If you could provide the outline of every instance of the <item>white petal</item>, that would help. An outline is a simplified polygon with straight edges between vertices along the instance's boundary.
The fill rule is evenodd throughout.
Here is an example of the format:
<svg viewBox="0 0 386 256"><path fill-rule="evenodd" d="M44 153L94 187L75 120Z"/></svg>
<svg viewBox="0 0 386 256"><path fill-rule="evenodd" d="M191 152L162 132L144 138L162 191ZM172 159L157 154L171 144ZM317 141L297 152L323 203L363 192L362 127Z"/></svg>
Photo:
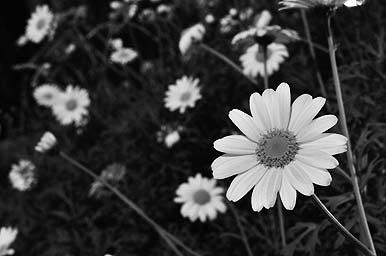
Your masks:
<svg viewBox="0 0 386 256"><path fill-rule="evenodd" d="M250 154L254 154L256 150L257 146L256 143L248 139L247 137L239 135L230 135L232 136L227 136L214 142L214 148L219 151L224 153L241 155Z"/></svg>
<svg viewBox="0 0 386 256"><path fill-rule="evenodd" d="M307 148L309 149L299 149L298 153L295 158L300 161L306 164L314 166L318 168L327 169L332 169L336 168L339 164L339 163L334 157L329 154L319 150L311 149Z"/></svg>
<svg viewBox="0 0 386 256"><path fill-rule="evenodd" d="M291 164L288 165L288 169L285 170L288 179L292 186L298 191L302 194L308 196L312 195L314 192L314 188L311 180L302 168L295 161Z"/></svg>
<svg viewBox="0 0 386 256"><path fill-rule="evenodd" d="M326 169L322 169L314 167L310 165L304 164L303 162L299 161L297 163L307 174L313 183L322 186L329 186L332 180L332 178L330 174Z"/></svg>
<svg viewBox="0 0 386 256"><path fill-rule="evenodd" d="M276 92L272 89L267 89L262 93L263 100L265 104L269 114L270 122L272 128L279 128L281 124L280 120L279 105L277 98Z"/></svg>
<svg viewBox="0 0 386 256"><path fill-rule="evenodd" d="M291 104L290 89L289 85L286 83L282 83L277 87L276 91L279 107L280 123L281 121L279 128L286 129L288 126L290 115Z"/></svg>
<svg viewBox="0 0 386 256"><path fill-rule="evenodd" d="M297 131L295 130L298 126L298 122L299 123L302 116L302 114L305 108L310 105L312 101L312 97L311 96L307 94L303 94L296 99L295 100L292 105L291 111L291 115L289 125L289 130L293 131Z"/></svg>
<svg viewBox="0 0 386 256"><path fill-rule="evenodd" d="M319 117L314 120L297 134L296 133L299 142L304 142L309 141L313 139L319 135L332 127L336 124L338 120L336 116L332 115L325 115L320 117Z"/></svg>
<svg viewBox="0 0 386 256"><path fill-rule="evenodd" d="M282 177L282 182L280 190L280 197L283 203L284 207L288 210L293 210L296 204L296 200L297 196L296 191L290 183L287 176L286 172L284 170Z"/></svg>
<svg viewBox="0 0 386 256"><path fill-rule="evenodd" d="M271 129L271 128L268 110L267 110L262 97L261 95L257 93L253 93L250 97L250 108L253 119L254 120L256 125L261 131L265 131Z"/></svg>
<svg viewBox="0 0 386 256"><path fill-rule="evenodd" d="M316 97L318 98L313 99L311 103L309 105L305 106L296 124L293 128L295 130L293 130L296 134L306 126L310 124L313 119L318 113L324 105L326 101L326 99L321 97Z"/></svg>
<svg viewBox="0 0 386 256"><path fill-rule="evenodd" d="M262 166L263 165L258 165L248 171L238 175L232 182L226 194L226 197L231 201L237 201L241 199L248 191L252 189L252 187L256 185L264 175L266 172L266 167Z"/></svg>
<svg viewBox="0 0 386 256"><path fill-rule="evenodd" d="M256 142L259 140L260 136L259 130L257 126L254 122L251 116L239 110L236 109L231 111L230 110L229 117L232 121L240 130L242 132L250 139Z"/></svg>
<svg viewBox="0 0 386 256"><path fill-rule="evenodd" d="M327 153L331 155L342 153L347 151L347 139L345 136L338 134L324 133L326 134L320 134L316 139L309 142L303 143L299 146L302 148L307 149L309 149L307 148L320 150Z"/></svg>
<svg viewBox="0 0 386 256"><path fill-rule="evenodd" d="M265 174L261 179L256 185L253 190L251 199L252 207L254 211L261 211L264 205L267 200L267 192L268 181L272 173L271 170L267 170Z"/></svg>
<svg viewBox="0 0 386 256"><path fill-rule="evenodd" d="M275 202L276 202L277 194L280 189L282 180L283 170L282 168L278 169L274 168L271 168L272 175L270 176L267 184L266 199L265 204L264 202L264 207L268 209L274 206Z"/></svg>
<svg viewBox="0 0 386 256"><path fill-rule="evenodd" d="M256 155L234 155L224 154L214 160L211 166L213 173L213 177L216 179L222 179L241 173L246 171L250 169L258 164Z"/></svg>

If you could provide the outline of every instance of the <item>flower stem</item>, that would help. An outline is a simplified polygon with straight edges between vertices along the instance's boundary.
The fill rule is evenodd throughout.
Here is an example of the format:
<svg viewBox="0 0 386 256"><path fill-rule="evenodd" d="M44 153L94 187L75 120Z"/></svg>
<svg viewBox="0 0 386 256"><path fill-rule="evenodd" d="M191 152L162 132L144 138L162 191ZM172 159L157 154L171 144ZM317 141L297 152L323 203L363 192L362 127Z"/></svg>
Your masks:
<svg viewBox="0 0 386 256"><path fill-rule="evenodd" d="M102 179L86 167L81 164L77 161L62 151L59 154L62 158L78 168L85 173L90 176L94 179L100 182L113 193L122 201L140 216L153 227L171 248L178 256L183 256L183 254L176 248L175 244L180 245L179 246L184 249L192 255L197 256L202 256L195 252L187 246L172 234L165 230L157 223L153 220L138 206L121 192L103 179ZM171 243L173 242L176 244Z"/></svg>
<svg viewBox="0 0 386 256"><path fill-rule="evenodd" d="M268 55L267 57L268 53L268 50L266 45L261 46L263 47L263 53L264 69L264 89L268 89L269 87L268 78L267 63Z"/></svg>
<svg viewBox="0 0 386 256"><path fill-rule="evenodd" d="M340 83L338 70L335 53L336 49L335 47L331 24L332 13L329 13L327 18L328 40L329 54L331 63L333 78L337 100L342 129L343 133L348 139L347 146L347 153L346 151L348 165L350 172L352 182L360 219L361 224L366 237L368 243L375 256L376 252L372 238L368 224L360 192L358 181L354 164L353 155L347 123L344 105L341 87Z"/></svg>
<svg viewBox="0 0 386 256"><path fill-rule="evenodd" d="M282 207L282 203L280 197L278 197L278 201L277 206L278 211L279 225L281 237L282 247L284 248L286 245L286 236L285 232L284 219Z"/></svg>
<svg viewBox="0 0 386 256"><path fill-rule="evenodd" d="M369 256L375 256L376 254L374 253L369 249L359 240L350 233L333 215L315 194L313 194L312 197L314 201L317 205L326 215L331 224L333 224L338 231L347 239L357 247L364 255Z"/></svg>
<svg viewBox="0 0 386 256"><path fill-rule="evenodd" d="M201 43L200 46L202 49L208 52L221 60L231 67L236 71L241 74L248 80L253 84L257 86L258 85L256 81L250 77L244 74L243 70L231 60L227 57L221 53L209 46L203 43Z"/></svg>

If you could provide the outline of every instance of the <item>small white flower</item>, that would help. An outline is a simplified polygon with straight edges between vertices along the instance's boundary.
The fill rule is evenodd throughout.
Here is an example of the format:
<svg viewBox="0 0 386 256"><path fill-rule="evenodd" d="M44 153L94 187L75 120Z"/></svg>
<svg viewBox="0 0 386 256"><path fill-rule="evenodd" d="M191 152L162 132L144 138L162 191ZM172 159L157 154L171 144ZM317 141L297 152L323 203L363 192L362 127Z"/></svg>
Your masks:
<svg viewBox="0 0 386 256"><path fill-rule="evenodd" d="M170 148L174 146L180 139L180 133L183 129L183 127L179 126L176 128L174 128L168 125L162 125L160 130L157 133L157 141L160 143L164 143L167 148Z"/></svg>
<svg viewBox="0 0 386 256"><path fill-rule="evenodd" d="M64 53L68 55L74 52L76 48L76 45L72 43L71 43L65 48L64 52L66 52Z"/></svg>
<svg viewBox="0 0 386 256"><path fill-rule="evenodd" d="M179 48L182 55L185 55L191 48L195 43L200 42L202 41L206 31L205 27L201 24L199 23L189 28L185 29L182 33L179 43Z"/></svg>
<svg viewBox="0 0 386 256"><path fill-rule="evenodd" d="M48 84L44 84L34 89L33 95L38 104L44 106L50 107L54 105L56 103L63 93L56 85Z"/></svg>
<svg viewBox="0 0 386 256"><path fill-rule="evenodd" d="M283 0L279 2L280 10L296 8L301 8L305 9L318 7L321 6L329 7L333 7L337 8L342 6L349 0Z"/></svg>
<svg viewBox="0 0 386 256"><path fill-rule="evenodd" d="M11 255L12 255L16 252L14 250L9 248L11 244L15 241L16 237L17 237L18 231L16 228L6 227L2 227L0 230L0 256Z"/></svg>
<svg viewBox="0 0 386 256"><path fill-rule="evenodd" d="M178 109L180 113L185 113L187 107L193 108L197 100L201 99L200 87L198 87L199 79L195 79L191 77L183 76L182 78L178 79L175 84L169 85L168 90L165 97L165 107L169 109L170 111L174 111Z"/></svg>
<svg viewBox="0 0 386 256"><path fill-rule="evenodd" d="M54 15L46 4L42 6L37 6L35 12L30 16L32 17L28 20L28 24L26 30L26 37L31 41L35 43L39 43L40 42L48 35L52 33L55 26L54 23Z"/></svg>
<svg viewBox="0 0 386 256"><path fill-rule="evenodd" d="M240 56L240 60L243 67L243 72L247 75L252 77L256 77L259 75L264 76L264 55L262 47L257 44L254 44L246 50L246 53ZM279 70L279 65L284 62L285 58L289 56L287 49L285 45L274 43L272 43L267 46L267 74L270 75L275 71Z"/></svg>
<svg viewBox="0 0 386 256"><path fill-rule="evenodd" d="M123 47L123 43L122 39L118 38L113 39L109 40L109 46L110 44L112 48L116 50L121 49Z"/></svg>
<svg viewBox="0 0 386 256"><path fill-rule="evenodd" d="M90 99L87 90L76 87L69 85L66 90L52 107L54 113L58 121L63 125L68 125L73 123L77 126L81 126L88 115L88 108L90 104Z"/></svg>
<svg viewBox="0 0 386 256"><path fill-rule="evenodd" d="M23 35L19 37L16 43L18 46L23 46L28 42L28 38L24 35Z"/></svg>
<svg viewBox="0 0 386 256"><path fill-rule="evenodd" d="M347 7L355 7L363 5L365 2L365 0L348 0L343 4Z"/></svg>
<svg viewBox="0 0 386 256"><path fill-rule="evenodd" d="M22 159L23 160L20 160L18 164L13 164L11 168L11 170L9 174L9 178L12 185L15 189L22 191L28 190L33 185L36 183L35 172L35 166L31 161Z"/></svg>
<svg viewBox="0 0 386 256"><path fill-rule="evenodd" d="M110 8L115 10L121 7L122 5L122 3L118 1L114 1L110 2Z"/></svg>
<svg viewBox="0 0 386 256"><path fill-rule="evenodd" d="M161 15L166 15L170 14L172 9L170 5L162 4L158 6L157 9L157 13Z"/></svg>
<svg viewBox="0 0 386 256"><path fill-rule="evenodd" d="M204 222L208 219L213 221L217 216L217 212L224 213L226 210L226 206L223 201L223 188L216 186L216 182L214 179L210 179L202 177L201 174L198 174L194 177L189 177L188 182L180 185L176 191L177 197L173 200L177 203L183 204L181 208L181 216L189 218L193 222L198 219L202 222Z"/></svg>
<svg viewBox="0 0 386 256"><path fill-rule="evenodd" d="M178 131L172 131L172 132L166 135L165 140L165 145L169 148L170 148L180 140L180 135Z"/></svg>
<svg viewBox="0 0 386 256"><path fill-rule="evenodd" d="M209 24L213 24L211 23L215 22L215 17L211 14L207 14L205 17L205 22Z"/></svg>
<svg viewBox="0 0 386 256"><path fill-rule="evenodd" d="M56 145L57 141L56 137L50 132L45 132L38 143L35 147L35 149L37 152L44 153L50 150Z"/></svg>
<svg viewBox="0 0 386 256"><path fill-rule="evenodd" d="M138 53L132 49L130 48L119 48L111 54L110 58L112 62L117 63L124 65L134 60L138 55Z"/></svg>
<svg viewBox="0 0 386 256"><path fill-rule="evenodd" d="M237 9L233 8L232 7L229 11L229 14L232 16L237 16L238 12Z"/></svg>

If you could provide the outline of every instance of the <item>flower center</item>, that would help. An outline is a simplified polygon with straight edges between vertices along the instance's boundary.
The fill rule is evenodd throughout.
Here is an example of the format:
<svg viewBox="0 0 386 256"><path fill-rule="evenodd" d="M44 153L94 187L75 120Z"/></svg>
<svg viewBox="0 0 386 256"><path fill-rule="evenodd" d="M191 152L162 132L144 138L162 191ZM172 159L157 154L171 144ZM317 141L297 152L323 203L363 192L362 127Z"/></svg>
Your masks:
<svg viewBox="0 0 386 256"><path fill-rule="evenodd" d="M71 99L66 102L66 107L68 111L73 111L77 108L78 104L78 103L75 99Z"/></svg>
<svg viewBox="0 0 386 256"><path fill-rule="evenodd" d="M45 99L49 100L53 98L53 95L50 93L46 93L44 96Z"/></svg>
<svg viewBox="0 0 386 256"><path fill-rule="evenodd" d="M46 21L44 19L40 19L36 24L36 28L39 30L43 29L45 25Z"/></svg>
<svg viewBox="0 0 386 256"><path fill-rule="evenodd" d="M267 167L272 168L272 167L281 168L287 165L293 161L299 149L299 146L296 140L296 136L292 132L285 130L274 129L263 135L257 144L256 154L258 159L260 163Z"/></svg>
<svg viewBox="0 0 386 256"><path fill-rule="evenodd" d="M191 93L189 92L184 92L182 95L181 93L180 100L184 102L188 101L191 97Z"/></svg>
<svg viewBox="0 0 386 256"><path fill-rule="evenodd" d="M194 202L200 205L204 205L210 201L210 195L207 190L201 189L199 190L198 190L193 194L193 198Z"/></svg>

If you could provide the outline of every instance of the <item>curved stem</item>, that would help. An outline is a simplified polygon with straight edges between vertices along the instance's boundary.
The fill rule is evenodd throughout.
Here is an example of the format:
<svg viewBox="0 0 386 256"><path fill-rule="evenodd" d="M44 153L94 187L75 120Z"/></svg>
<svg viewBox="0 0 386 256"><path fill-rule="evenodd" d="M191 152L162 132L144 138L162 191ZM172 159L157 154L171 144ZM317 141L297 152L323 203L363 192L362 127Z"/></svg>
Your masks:
<svg viewBox="0 0 386 256"><path fill-rule="evenodd" d="M78 168L91 177L96 180L100 182L119 198L121 200L139 215L155 229L171 248L177 255L182 256L182 254L174 245L170 246L172 241L180 246L184 249L191 254L195 256L202 256L195 252L184 244L180 240L170 233L162 228L159 224L154 221L138 206L121 192L103 179L102 179L86 167L81 164L69 156L65 153L61 151L59 154L62 158Z"/></svg>
<svg viewBox="0 0 386 256"><path fill-rule="evenodd" d="M358 181L354 164L353 155L347 123L344 105L337 64L336 61L335 51L336 51L335 47L334 42L331 24L331 18L332 14L330 13L327 18L328 39L329 53L331 64L334 84L337 100L339 112L340 119L343 133L348 139L347 146L347 161L350 172L355 196L361 223L364 232L368 243L375 256L376 252L368 224L360 192Z"/></svg>
<svg viewBox="0 0 386 256"><path fill-rule="evenodd" d="M278 212L279 224L281 237L282 247L284 248L286 245L286 236L285 232L284 219L282 207L282 203L280 197L278 197L278 201L277 206Z"/></svg>
<svg viewBox="0 0 386 256"><path fill-rule="evenodd" d="M364 255L369 256L375 256L376 254L374 253L369 249L359 240L350 233L333 215L315 194L313 194L312 197L314 201L317 205L323 212L327 216L330 223L334 225L337 230L347 239L359 249Z"/></svg>
<svg viewBox="0 0 386 256"><path fill-rule="evenodd" d="M264 69L264 89L268 89L269 88L268 75L267 66L268 52L267 52L268 50L266 45L260 47L263 47L263 53Z"/></svg>
<svg viewBox="0 0 386 256"><path fill-rule="evenodd" d="M203 43L200 43L200 47L204 50L210 53L221 60L227 64L239 73L253 84L257 86L257 82L249 76L245 75L242 69L232 61L224 55L211 47Z"/></svg>

